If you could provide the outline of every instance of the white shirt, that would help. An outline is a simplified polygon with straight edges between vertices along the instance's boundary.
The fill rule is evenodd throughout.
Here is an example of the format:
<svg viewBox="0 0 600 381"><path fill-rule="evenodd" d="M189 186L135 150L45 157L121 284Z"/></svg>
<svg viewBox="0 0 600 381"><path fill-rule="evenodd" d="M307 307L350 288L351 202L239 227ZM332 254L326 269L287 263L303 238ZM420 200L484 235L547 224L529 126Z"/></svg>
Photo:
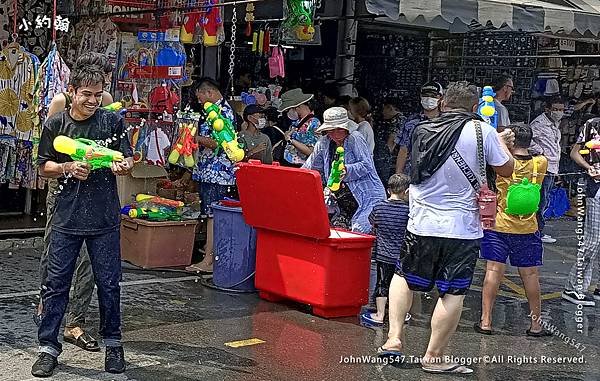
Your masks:
<svg viewBox="0 0 600 381"><path fill-rule="evenodd" d="M530 123L533 134L531 145L528 150L533 154L544 155L548 160L548 173L557 174L559 170L559 166L561 154L561 132L559 128L560 122L556 122L548 118L546 114L542 113Z"/></svg>
<svg viewBox="0 0 600 381"><path fill-rule="evenodd" d="M370 150L371 154L373 154L375 147L374 132L372 127L367 121L363 121L358 124L358 126L357 131L361 133L365 139Z"/></svg>
<svg viewBox="0 0 600 381"><path fill-rule="evenodd" d="M502 127L506 127L510 126L511 123L508 110L500 101L496 100L494 100L496 109L498 114L498 118L497 125Z"/></svg>
<svg viewBox="0 0 600 381"><path fill-rule="evenodd" d="M165 149L171 146L171 144L167 135L160 128L156 128L156 130L148 135L145 140L143 145L147 146L146 157L147 162L153 165L165 165L166 163Z"/></svg>
<svg viewBox="0 0 600 381"><path fill-rule="evenodd" d="M410 185L409 191L410 201L410 212L407 230L417 235L459 239L477 239L483 237L476 198L477 194L463 173L453 159L449 157L445 163L428 179L417 185ZM464 127L456 145L457 150L474 173L480 178L477 156L477 143L475 127L473 122L469 122ZM500 145L498 135L495 129L486 123L481 123L483 136L485 162L493 166L501 166L508 162L509 158Z"/></svg>

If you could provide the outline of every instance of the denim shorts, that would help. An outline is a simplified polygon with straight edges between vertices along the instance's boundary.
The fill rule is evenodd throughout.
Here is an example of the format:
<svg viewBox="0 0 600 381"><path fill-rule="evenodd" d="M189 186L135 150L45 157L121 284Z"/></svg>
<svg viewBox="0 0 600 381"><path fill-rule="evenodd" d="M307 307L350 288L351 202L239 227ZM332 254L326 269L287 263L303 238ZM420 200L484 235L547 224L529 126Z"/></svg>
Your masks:
<svg viewBox="0 0 600 381"><path fill-rule="evenodd" d="M528 267L541 266L543 262L543 247L539 231L531 234L519 234L507 233L485 230L481 246L481 258L501 263L505 263L509 258L511 266L520 267Z"/></svg>

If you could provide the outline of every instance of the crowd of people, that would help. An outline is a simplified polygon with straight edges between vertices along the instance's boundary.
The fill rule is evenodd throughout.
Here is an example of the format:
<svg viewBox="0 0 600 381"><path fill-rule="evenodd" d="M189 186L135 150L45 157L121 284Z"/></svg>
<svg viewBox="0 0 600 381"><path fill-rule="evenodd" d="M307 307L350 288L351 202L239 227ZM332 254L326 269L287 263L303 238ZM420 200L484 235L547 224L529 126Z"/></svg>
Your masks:
<svg viewBox="0 0 600 381"><path fill-rule="evenodd" d="M297 88L282 93L280 107L264 109L256 105L245 106L240 122L217 82L210 78L196 80L191 91L199 105L209 101L219 106L223 115L235 124L248 159L320 172L325 189L337 147L344 147L345 159L340 190L327 192L331 225L377 236L372 255L376 282L372 289L373 311L361 314L360 323L372 327L384 326L386 307L389 303L389 332L387 342L376 350L379 357L398 357L408 348L403 335L415 292L427 292L436 287L440 296L432 315L430 340L421 367L431 373L471 373L472 369L440 360L460 319L465 295L472 283L477 259L486 259L480 321L473 327L477 333L492 334L492 310L507 261L519 268L532 316L525 334L532 337L549 336L536 318L541 315L539 268L543 263L543 242L551 243L554 239L544 234L544 209L559 172L560 148L560 124L566 104L559 98L548 99L544 112L528 124L512 124L504 104L515 90L511 78L502 76L495 83L498 130L478 116L479 88L465 82L450 83L445 90L437 81L424 84L420 92L421 107L413 113L401 113L402 105L399 99L384 99L380 118L374 118L370 103L363 97L346 97L325 90L318 98ZM111 69L102 55L92 54L80 57L73 70L68 93L58 95L42 133L38 162L41 175L50 179L54 190L60 181L68 180L48 198L48 220L42 268L41 301L33 316L39 326L40 354L31 371L35 377L51 376L62 348L57 336L68 303L71 309L63 339L87 351L100 351L99 343L85 331L85 318L94 283L98 286L102 338L106 349L105 371L119 374L125 370L124 350L121 344L120 291L119 206L115 176L128 174L132 167L131 149L122 118L99 107L111 101L110 95L103 91ZM582 261L574 264L565 286L563 299L590 307L600 298L600 289L588 294L600 244L600 174L594 167L595 154L582 156L579 149L588 141L600 138L600 117L586 121L570 156L587 174L587 202ZM198 160L191 177L198 183L203 219L207 220L207 238L202 261L186 268L192 272L211 273L213 261L213 222L211 204L236 193L235 166L211 137L212 126L206 121L197 128ZM76 162L55 150L52 143L57 134L109 142L109 147L122 152L126 159L110 168L91 171L87 163ZM514 212L509 204L509 193L525 179L535 187L527 213ZM483 230L479 205L488 188L496 190L495 227ZM69 295L72 278L75 292Z"/></svg>

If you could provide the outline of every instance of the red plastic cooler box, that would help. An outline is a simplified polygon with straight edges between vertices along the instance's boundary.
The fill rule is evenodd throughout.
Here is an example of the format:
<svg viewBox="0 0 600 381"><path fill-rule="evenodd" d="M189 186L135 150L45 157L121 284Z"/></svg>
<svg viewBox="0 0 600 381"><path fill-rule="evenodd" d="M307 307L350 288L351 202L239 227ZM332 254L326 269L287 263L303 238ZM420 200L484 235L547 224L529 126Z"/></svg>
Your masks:
<svg viewBox="0 0 600 381"><path fill-rule="evenodd" d="M371 250L375 237L371 236L330 228L324 200L321 178L318 172L250 162L240 164L236 173L237 183L245 222L257 229L257 243L255 284L261 298L271 301L287 299L307 304L312 307L313 314L327 318L357 315L362 306L368 302L368 294Z"/></svg>

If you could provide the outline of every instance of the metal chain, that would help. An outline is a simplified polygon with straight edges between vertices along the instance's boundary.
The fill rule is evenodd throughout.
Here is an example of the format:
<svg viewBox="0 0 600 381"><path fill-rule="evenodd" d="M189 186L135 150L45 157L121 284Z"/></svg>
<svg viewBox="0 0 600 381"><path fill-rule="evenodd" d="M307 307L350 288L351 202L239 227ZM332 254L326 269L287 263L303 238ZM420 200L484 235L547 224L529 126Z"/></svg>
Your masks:
<svg viewBox="0 0 600 381"><path fill-rule="evenodd" d="M232 23L231 36L230 57L229 55L230 61L228 71L230 77L231 89L231 96L235 95L234 94L234 77L233 77L235 65L236 34L237 28L236 24L237 22L237 8L234 2L232 13Z"/></svg>
<svg viewBox="0 0 600 381"><path fill-rule="evenodd" d="M483 138L481 124L478 120L474 120L477 140L477 153L479 165L480 175L482 178L482 184L487 183L486 170L484 153L483 148Z"/></svg>

